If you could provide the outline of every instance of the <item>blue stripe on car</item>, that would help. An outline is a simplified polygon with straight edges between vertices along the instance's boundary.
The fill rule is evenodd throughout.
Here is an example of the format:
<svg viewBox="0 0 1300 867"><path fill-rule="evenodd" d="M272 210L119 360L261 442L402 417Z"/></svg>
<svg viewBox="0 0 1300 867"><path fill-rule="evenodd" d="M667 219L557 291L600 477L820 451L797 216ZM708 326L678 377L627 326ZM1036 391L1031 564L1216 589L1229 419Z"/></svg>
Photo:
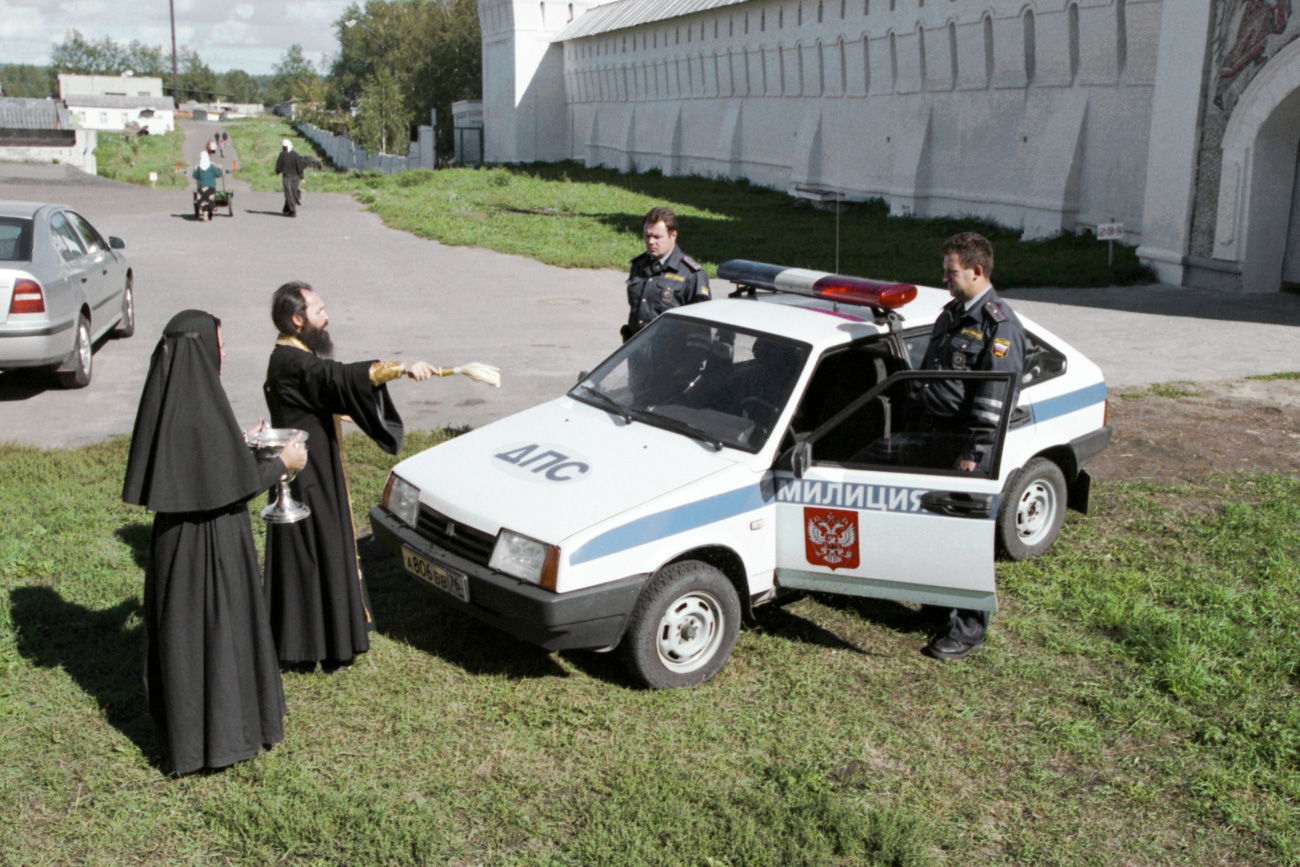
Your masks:
<svg viewBox="0 0 1300 867"><path fill-rule="evenodd" d="M1088 407L1105 401L1108 393L1104 382L1099 382L1085 388L1036 402L1032 406L1033 419L1035 423L1044 422Z"/></svg>
<svg viewBox="0 0 1300 867"><path fill-rule="evenodd" d="M774 498L774 493L768 485L769 495L765 497L761 486L753 485L639 518L600 534L577 549L570 558L570 563L576 565L613 554L757 509Z"/></svg>

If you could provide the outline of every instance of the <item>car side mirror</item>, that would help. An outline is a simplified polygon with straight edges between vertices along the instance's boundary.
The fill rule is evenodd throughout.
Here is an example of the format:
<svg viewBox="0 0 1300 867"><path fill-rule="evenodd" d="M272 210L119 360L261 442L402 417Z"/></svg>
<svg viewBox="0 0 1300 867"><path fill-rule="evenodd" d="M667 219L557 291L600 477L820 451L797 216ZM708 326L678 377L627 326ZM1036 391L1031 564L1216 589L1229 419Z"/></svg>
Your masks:
<svg viewBox="0 0 1300 867"><path fill-rule="evenodd" d="M114 236L110 236L108 240L110 248L115 249L124 249L126 245L124 241L120 237Z"/></svg>
<svg viewBox="0 0 1300 867"><path fill-rule="evenodd" d="M806 441L797 442L791 452L791 471L796 478L801 478L805 475L812 464L812 451L811 444Z"/></svg>

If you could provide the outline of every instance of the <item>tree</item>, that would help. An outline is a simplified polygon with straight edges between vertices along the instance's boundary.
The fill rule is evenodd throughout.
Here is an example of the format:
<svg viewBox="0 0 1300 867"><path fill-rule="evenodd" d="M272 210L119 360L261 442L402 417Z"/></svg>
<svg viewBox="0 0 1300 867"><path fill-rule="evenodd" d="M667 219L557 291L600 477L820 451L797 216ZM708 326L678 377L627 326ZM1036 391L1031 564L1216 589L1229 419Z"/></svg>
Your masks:
<svg viewBox="0 0 1300 867"><path fill-rule="evenodd" d="M355 124L357 143L363 147L385 153L400 152L404 156L409 143L409 114L404 104L395 75L389 69L381 69L366 84L360 97L360 111Z"/></svg>
<svg viewBox="0 0 1300 867"><path fill-rule="evenodd" d="M95 41L88 40L76 29L68 32L63 42L53 45L51 52L51 65L58 73L83 74L100 74L115 75L125 71L124 49L108 37Z"/></svg>
<svg viewBox="0 0 1300 867"><path fill-rule="evenodd" d="M450 104L457 100L480 97L482 84L480 33L476 0L368 0L363 8L355 3L346 8L335 24L341 48L329 73L343 101L354 104L381 69L391 72L409 116L426 124L431 109L437 109L439 120L439 151L449 153L452 147Z"/></svg>
<svg viewBox="0 0 1300 867"><path fill-rule="evenodd" d="M320 76L310 62L304 57L302 45L294 43L274 67L274 75L271 95L278 101L293 99L309 101L316 91Z"/></svg>
<svg viewBox="0 0 1300 867"><path fill-rule="evenodd" d="M220 93L227 97L230 101L238 103L254 103L261 100L261 86L256 78L243 70L238 69L218 74L216 87Z"/></svg>
<svg viewBox="0 0 1300 867"><path fill-rule="evenodd" d="M57 94L57 82L53 67L22 64L12 65L3 63L0 67L0 93L7 97L42 98Z"/></svg>
<svg viewBox="0 0 1300 867"><path fill-rule="evenodd" d="M187 98L205 102L214 100L217 95L217 78L215 73L202 61L197 53L188 47L181 50L179 60L180 70L179 83L181 91Z"/></svg>

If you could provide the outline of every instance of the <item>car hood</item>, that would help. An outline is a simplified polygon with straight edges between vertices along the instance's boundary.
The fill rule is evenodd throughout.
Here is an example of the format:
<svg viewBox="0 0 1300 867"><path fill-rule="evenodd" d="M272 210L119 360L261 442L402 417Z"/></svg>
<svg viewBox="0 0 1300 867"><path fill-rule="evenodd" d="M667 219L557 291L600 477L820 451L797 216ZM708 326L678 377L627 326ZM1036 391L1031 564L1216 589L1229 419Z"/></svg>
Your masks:
<svg viewBox="0 0 1300 867"><path fill-rule="evenodd" d="M456 520L493 535L503 527L549 544L557 544L575 533L675 489L732 466L743 453L716 451L709 444L641 422L628 422L569 397L562 397L439 444L398 464L393 472L419 488L421 502Z"/></svg>

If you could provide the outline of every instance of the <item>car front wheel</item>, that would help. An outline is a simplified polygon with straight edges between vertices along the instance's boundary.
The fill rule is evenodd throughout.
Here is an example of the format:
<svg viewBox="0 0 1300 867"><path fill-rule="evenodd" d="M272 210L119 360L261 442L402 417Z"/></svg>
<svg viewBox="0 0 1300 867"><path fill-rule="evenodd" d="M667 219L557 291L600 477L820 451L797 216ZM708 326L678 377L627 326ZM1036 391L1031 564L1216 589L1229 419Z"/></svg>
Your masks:
<svg viewBox="0 0 1300 867"><path fill-rule="evenodd" d="M1067 499L1067 490L1064 476L1058 465L1050 460L1039 457L1031 460L1014 477L1000 505L998 521L998 534L1000 546L1009 558L1016 561L1027 560L1038 556L1047 550L1056 538L1063 523Z"/></svg>
<svg viewBox="0 0 1300 867"><path fill-rule="evenodd" d="M93 347L90 334L90 322L84 314L79 316L74 348L70 361L73 369L58 372L59 384L65 388L83 388L91 381L93 361Z"/></svg>
<svg viewBox="0 0 1300 867"><path fill-rule="evenodd" d="M652 578L633 611L622 646L629 668L650 688L661 689L696 686L710 679L725 664L735 644L740 622L740 603L735 587L719 570L702 562L684 561L666 566Z"/></svg>

